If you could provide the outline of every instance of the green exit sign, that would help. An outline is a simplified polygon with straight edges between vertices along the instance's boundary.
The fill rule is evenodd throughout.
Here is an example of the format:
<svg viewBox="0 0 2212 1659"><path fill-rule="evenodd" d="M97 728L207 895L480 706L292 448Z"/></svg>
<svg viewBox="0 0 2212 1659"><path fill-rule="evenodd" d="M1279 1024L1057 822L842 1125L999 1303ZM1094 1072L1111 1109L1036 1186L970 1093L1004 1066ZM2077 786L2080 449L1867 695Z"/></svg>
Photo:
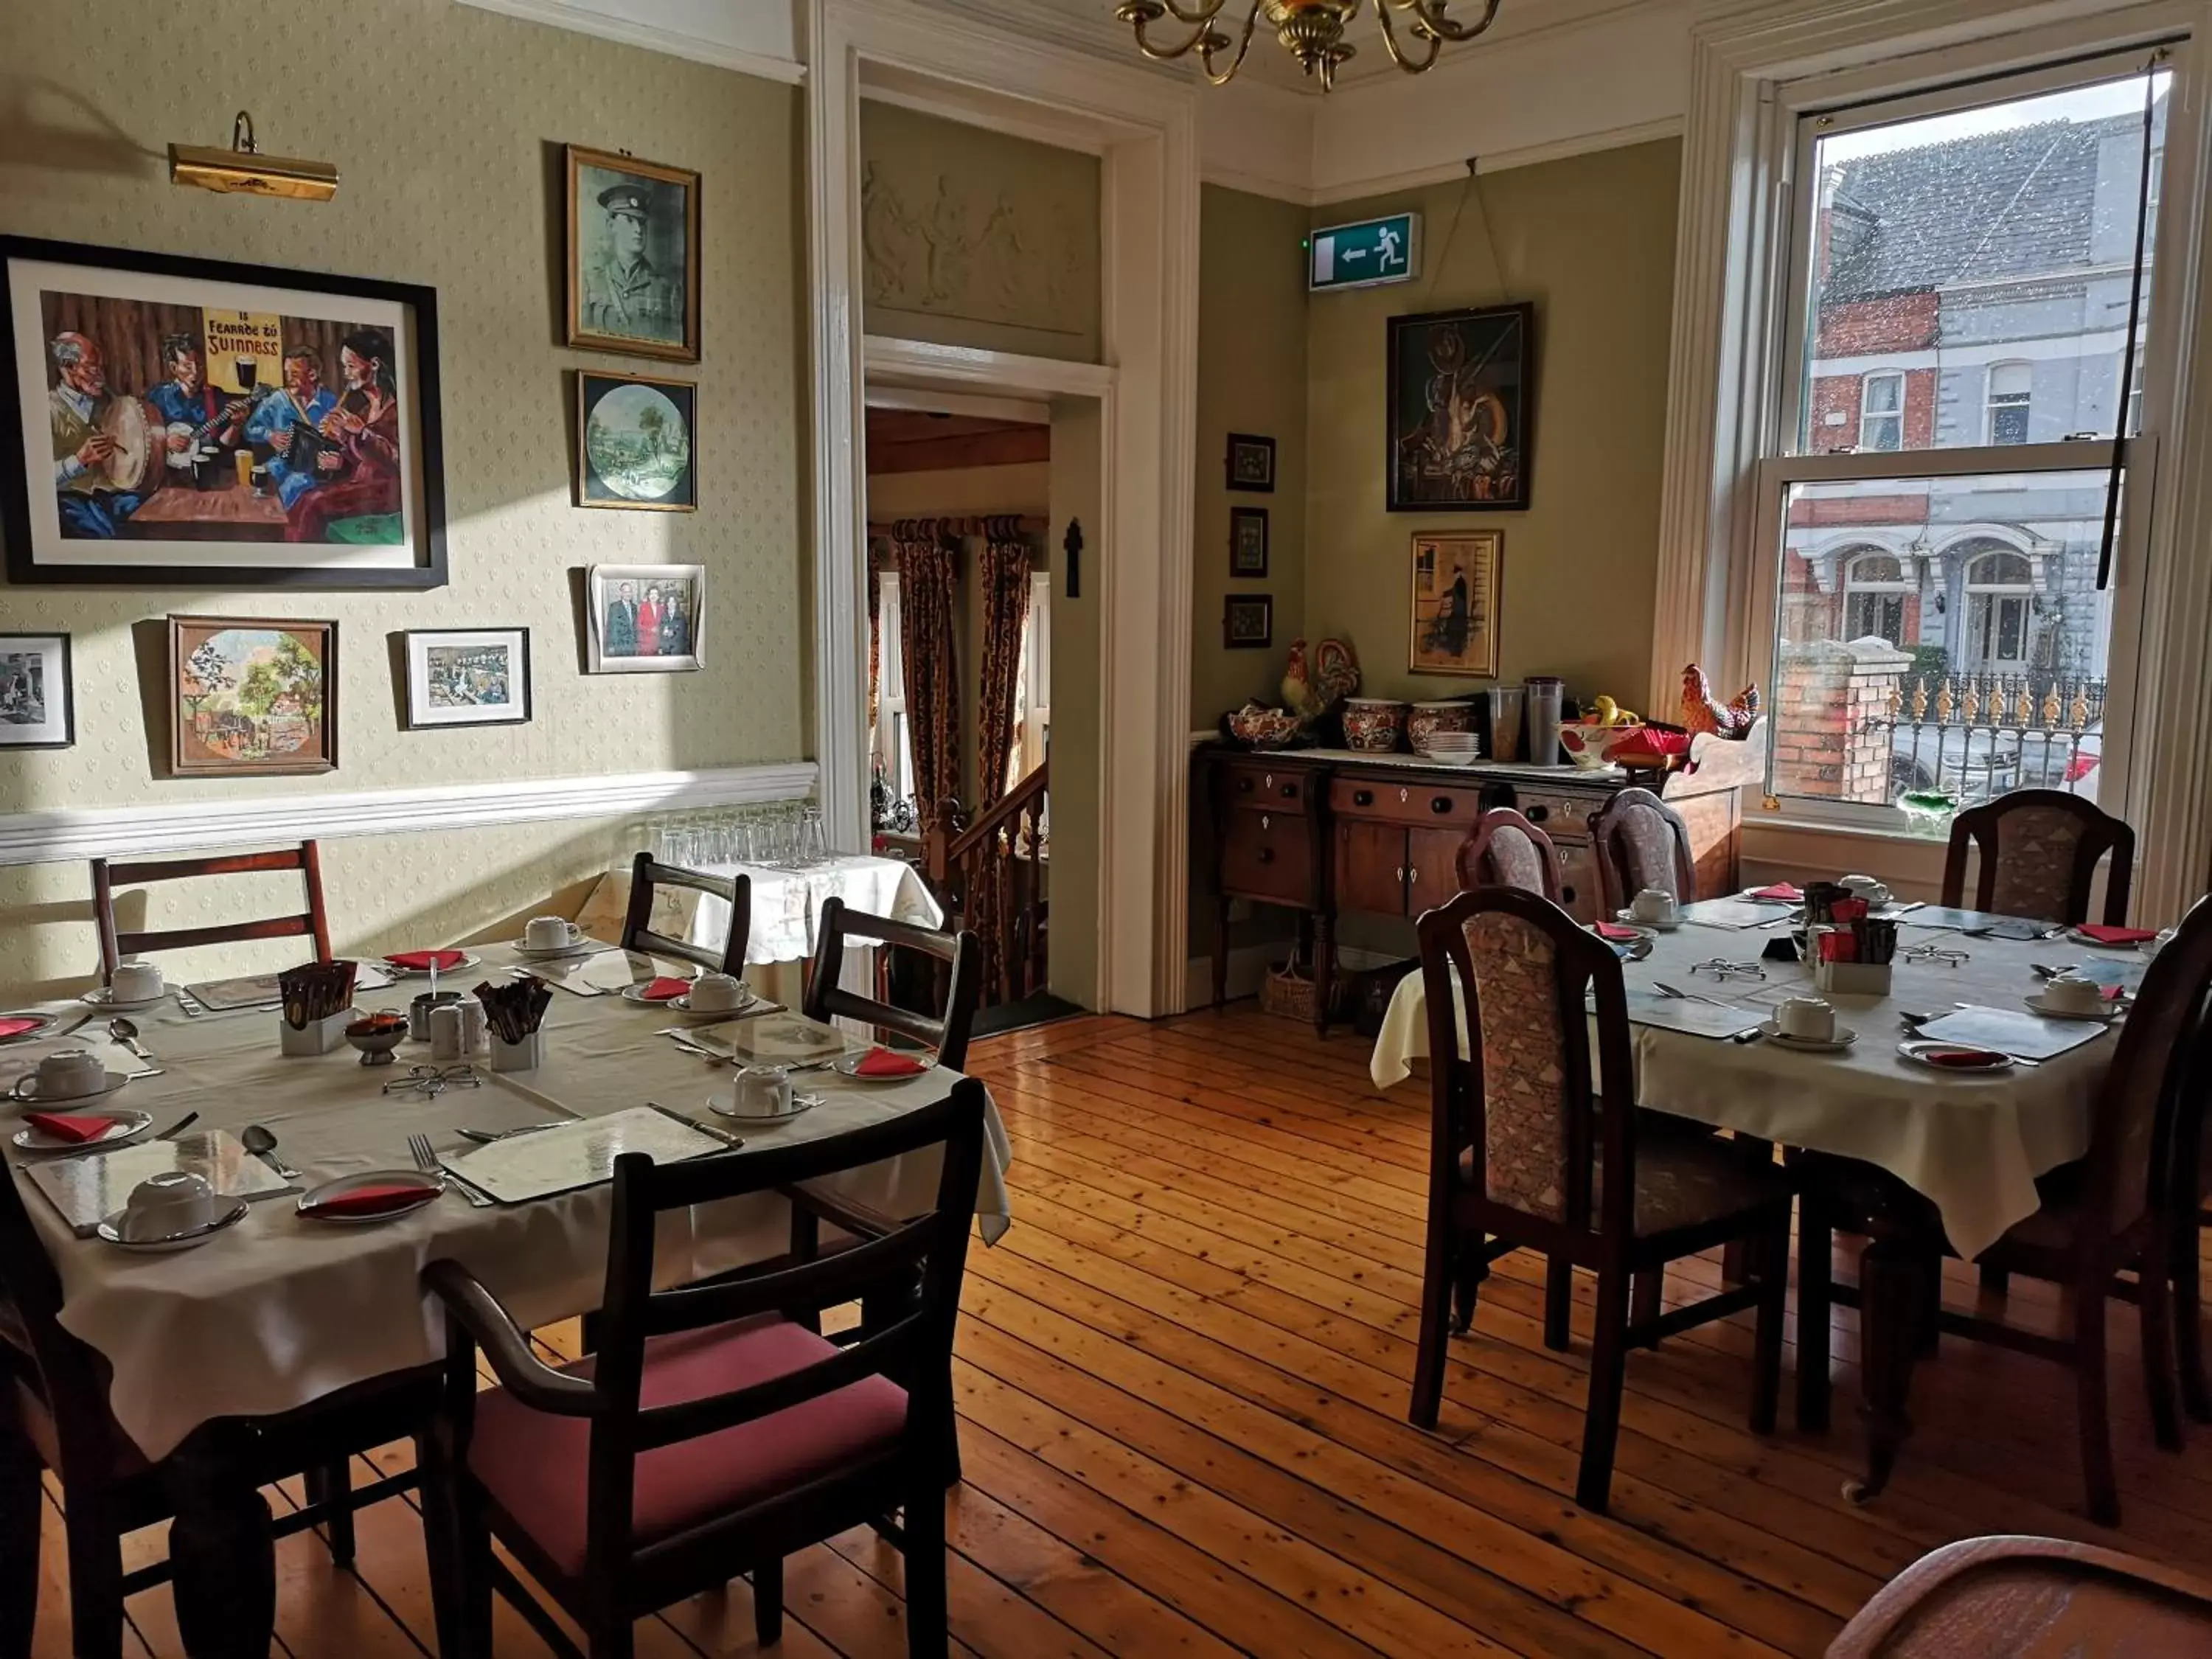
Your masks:
<svg viewBox="0 0 2212 1659"><path fill-rule="evenodd" d="M1309 240L1309 289L1317 292L1411 281L1419 275L1420 251L1420 216L1416 213L1406 213L1314 231Z"/></svg>

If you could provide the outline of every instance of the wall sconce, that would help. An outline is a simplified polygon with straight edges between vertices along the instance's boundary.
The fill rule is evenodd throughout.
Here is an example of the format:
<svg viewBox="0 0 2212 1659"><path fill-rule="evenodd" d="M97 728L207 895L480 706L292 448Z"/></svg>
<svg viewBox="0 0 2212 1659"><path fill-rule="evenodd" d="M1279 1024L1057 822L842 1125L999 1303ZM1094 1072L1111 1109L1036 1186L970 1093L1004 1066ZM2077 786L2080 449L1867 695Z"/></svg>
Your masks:
<svg viewBox="0 0 2212 1659"><path fill-rule="evenodd" d="M240 110L234 118L232 146L228 149L174 144L168 146L172 183L227 193L244 193L311 201L326 201L334 196L340 179L337 167L323 161L261 155L258 150L249 112Z"/></svg>

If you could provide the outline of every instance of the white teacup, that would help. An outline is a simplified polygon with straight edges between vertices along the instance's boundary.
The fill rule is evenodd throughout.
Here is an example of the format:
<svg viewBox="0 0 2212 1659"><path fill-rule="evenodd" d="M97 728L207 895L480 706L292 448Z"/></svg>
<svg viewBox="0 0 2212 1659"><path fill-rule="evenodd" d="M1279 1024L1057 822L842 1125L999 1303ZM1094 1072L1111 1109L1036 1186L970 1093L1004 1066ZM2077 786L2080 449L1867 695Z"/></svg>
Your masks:
<svg viewBox="0 0 2212 1659"><path fill-rule="evenodd" d="M2051 1007L2067 1012L2085 1014L2100 1012L2106 1007L2102 988L2096 981L2078 974L2066 973L2054 975L2045 982L2042 1000Z"/></svg>
<svg viewBox="0 0 2212 1659"><path fill-rule="evenodd" d="M110 976L109 989L111 999L117 1001L131 1002L150 1000L161 995L165 988L163 976L158 965L142 961L118 963Z"/></svg>
<svg viewBox="0 0 2212 1659"><path fill-rule="evenodd" d="M754 1117L774 1117L790 1112L793 1101L793 1087L789 1071L776 1066L758 1066L746 1068L735 1078L732 1107L733 1115Z"/></svg>
<svg viewBox="0 0 2212 1659"><path fill-rule="evenodd" d="M1854 896L1865 902L1871 907L1879 907L1889 903L1893 896L1892 890L1880 879L1864 874L1853 874L1842 877L1838 884Z"/></svg>
<svg viewBox="0 0 2212 1659"><path fill-rule="evenodd" d="M702 973L692 981L687 998L688 1006L695 1011L714 1012L733 1009L744 1003L745 992L743 982L732 975L717 972Z"/></svg>
<svg viewBox="0 0 2212 1659"><path fill-rule="evenodd" d="M219 1200L207 1179L195 1171L169 1170L155 1175L132 1189L118 1229L126 1241L148 1243L204 1228L214 1222L220 1212Z"/></svg>
<svg viewBox="0 0 2212 1659"><path fill-rule="evenodd" d="M106 1072L98 1056L81 1049L64 1049L45 1055L29 1075L19 1080L16 1087L17 1097L52 1102L86 1097L100 1091L106 1084Z"/></svg>
<svg viewBox="0 0 2212 1659"><path fill-rule="evenodd" d="M1676 900L1672 893L1659 888L1646 888L1638 892L1631 902L1630 911L1638 921L1662 925L1673 922L1677 915Z"/></svg>
<svg viewBox="0 0 2212 1659"><path fill-rule="evenodd" d="M1791 997L1783 1000L1777 1006L1776 1018L1778 1028L1784 1036L1803 1041L1824 1042L1834 1041L1835 1018L1833 1007L1823 999L1808 997Z"/></svg>
<svg viewBox="0 0 2212 1659"><path fill-rule="evenodd" d="M576 943L582 936L582 930L574 922L564 918L547 916L532 919L526 923L524 933L524 944L532 950L556 950Z"/></svg>

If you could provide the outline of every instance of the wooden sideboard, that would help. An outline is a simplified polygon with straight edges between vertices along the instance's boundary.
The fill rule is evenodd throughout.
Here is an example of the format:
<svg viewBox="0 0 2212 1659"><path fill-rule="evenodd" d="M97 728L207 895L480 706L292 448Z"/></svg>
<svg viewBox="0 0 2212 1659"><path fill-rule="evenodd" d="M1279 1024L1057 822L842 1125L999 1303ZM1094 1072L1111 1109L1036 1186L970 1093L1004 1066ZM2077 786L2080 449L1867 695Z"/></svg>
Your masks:
<svg viewBox="0 0 2212 1659"><path fill-rule="evenodd" d="M1229 905L1237 898L1299 911L1301 946L1315 966L1316 1029L1327 1029L1335 917L1348 911L1414 919L1457 891L1456 854L1482 811L1497 805L1517 807L1555 843L1564 906L1583 922L1599 920L1602 894L1589 822L1628 781L1621 772L1521 765L1439 766L1414 757L1319 750L1264 753L1207 744L1194 752L1210 805L1218 916L1212 967L1214 1002L1226 1000ZM1736 884L1741 793L1764 769L1764 723L1748 743L1699 738L1697 771L1670 776L1662 796L1689 823L1700 896L1728 892Z"/></svg>

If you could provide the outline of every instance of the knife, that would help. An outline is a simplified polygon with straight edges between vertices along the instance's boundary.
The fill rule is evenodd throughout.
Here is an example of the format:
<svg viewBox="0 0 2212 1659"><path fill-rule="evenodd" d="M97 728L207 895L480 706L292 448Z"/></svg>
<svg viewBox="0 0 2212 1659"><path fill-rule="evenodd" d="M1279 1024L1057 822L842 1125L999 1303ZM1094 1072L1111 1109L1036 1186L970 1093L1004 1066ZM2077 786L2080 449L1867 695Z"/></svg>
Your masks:
<svg viewBox="0 0 2212 1659"><path fill-rule="evenodd" d="M660 1115L720 1142L731 1150L740 1148L745 1144L743 1139L668 1108L656 1102L647 1101L646 1105Z"/></svg>

